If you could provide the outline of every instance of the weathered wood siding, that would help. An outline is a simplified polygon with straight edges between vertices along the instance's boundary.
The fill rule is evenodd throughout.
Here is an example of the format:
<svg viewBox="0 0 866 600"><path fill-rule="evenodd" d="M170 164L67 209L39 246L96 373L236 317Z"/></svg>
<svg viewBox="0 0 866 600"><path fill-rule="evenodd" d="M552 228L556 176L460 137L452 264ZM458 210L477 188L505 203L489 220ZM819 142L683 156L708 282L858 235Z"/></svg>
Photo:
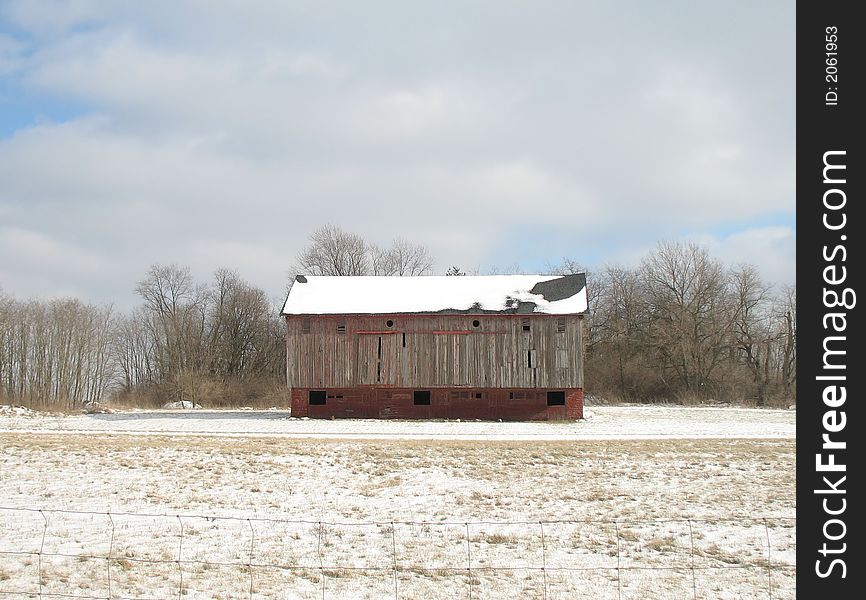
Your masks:
<svg viewBox="0 0 866 600"><path fill-rule="evenodd" d="M462 386L486 388L583 388L583 322L579 315L462 315L287 316L288 383L291 388L352 388L358 386L389 386L408 388ZM479 321L479 327L472 327L475 320ZM529 331L522 329L528 321Z"/></svg>

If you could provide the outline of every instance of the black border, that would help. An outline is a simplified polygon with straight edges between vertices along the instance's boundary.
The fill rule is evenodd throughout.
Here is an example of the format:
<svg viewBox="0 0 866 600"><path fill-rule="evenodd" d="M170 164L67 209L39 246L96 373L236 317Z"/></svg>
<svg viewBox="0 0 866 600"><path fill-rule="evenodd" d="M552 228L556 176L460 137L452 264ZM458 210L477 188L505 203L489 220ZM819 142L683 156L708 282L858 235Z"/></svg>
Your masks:
<svg viewBox="0 0 866 600"><path fill-rule="evenodd" d="M847 267L847 280L835 289L847 287L866 294L860 282L864 268L862 252L855 245L865 245L862 235L866 230L851 211L864 208L863 185L862 122L866 108L859 80L866 71L863 56L866 24L855 17L855 8L864 8L859 2L808 1L797 4L796 47L797 154L796 177L797 229L797 360L797 589L799 598L861 598L866 592L861 584L866 564L862 562L864 537L858 519L864 500L853 488L865 486L862 476L863 446L858 440L862 427L863 379L864 366L859 351L863 339L862 314L865 294L851 310L826 308L822 296L824 288L823 269L830 264ZM823 314L839 310L847 312L845 351L847 402L838 409L846 412L847 426L833 438L846 441L847 449L837 453L836 462L846 463L846 511L839 517L846 522L845 552L834 556L846 561L846 576L843 580L838 565L830 577L820 578L816 572L816 560L829 561L818 553L825 541L822 529L828 517L821 504L825 497L814 492L824 486L821 473L816 472L816 454L821 451L825 407L821 395L826 383L815 380L822 370L824 337ZM845 149L847 226L844 231L831 231L823 226L823 193L830 187L823 182L824 152ZM826 81L826 27L838 27L838 82ZM841 243L847 247L847 259L842 263L840 253L832 263L822 256L824 247L832 248ZM838 105L828 107L825 93L836 87ZM844 233L848 240L839 240Z"/></svg>

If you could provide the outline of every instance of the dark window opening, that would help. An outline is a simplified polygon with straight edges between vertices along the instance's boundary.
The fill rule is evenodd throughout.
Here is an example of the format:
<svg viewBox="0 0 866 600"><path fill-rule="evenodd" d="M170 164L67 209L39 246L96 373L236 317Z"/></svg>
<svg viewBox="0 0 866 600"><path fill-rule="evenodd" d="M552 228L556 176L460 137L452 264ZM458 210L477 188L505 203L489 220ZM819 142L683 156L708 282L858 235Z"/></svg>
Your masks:
<svg viewBox="0 0 866 600"><path fill-rule="evenodd" d="M386 321L386 325L388 328L392 328L394 325L394 321L392 320L388 320Z"/></svg>
<svg viewBox="0 0 866 600"><path fill-rule="evenodd" d="M547 394L547 406L565 406L565 395L564 391L548 391Z"/></svg>
<svg viewBox="0 0 866 600"><path fill-rule="evenodd" d="M377 360L377 370L376 379L377 383L381 381L381 376L382 366L381 362L382 354L382 337L380 336L378 337Z"/></svg>
<svg viewBox="0 0 866 600"><path fill-rule="evenodd" d="M311 329L311 320L307 318L302 320L302 332L305 333L310 333Z"/></svg>
<svg viewBox="0 0 866 600"><path fill-rule="evenodd" d="M521 321L522 326L522 330L525 332L529 332L530 330L530 322L528 318L523 318Z"/></svg>
<svg viewBox="0 0 866 600"><path fill-rule="evenodd" d="M509 395L509 399L514 399L514 392L510 392Z"/></svg>
<svg viewBox="0 0 866 600"><path fill-rule="evenodd" d="M431 405L431 392L428 390L417 390L413 392L413 405Z"/></svg>
<svg viewBox="0 0 866 600"><path fill-rule="evenodd" d="M475 398L477 399L481 399L482 397L482 393L478 392L475 393Z"/></svg>
<svg viewBox="0 0 866 600"><path fill-rule="evenodd" d="M325 405L327 396L326 391L322 390L310 390L309 393L309 405Z"/></svg>
<svg viewBox="0 0 866 600"><path fill-rule="evenodd" d="M405 331L402 335L402 347L406 348L406 336Z"/></svg>
<svg viewBox="0 0 866 600"><path fill-rule="evenodd" d="M564 333L566 330L566 320L563 318L558 318L557 321L556 329L557 333Z"/></svg>
<svg viewBox="0 0 866 600"><path fill-rule="evenodd" d="M346 332L346 324L345 320L339 320L337 323L337 333L340 334L345 334Z"/></svg>
<svg viewBox="0 0 866 600"><path fill-rule="evenodd" d="M528 350L530 351L527 351L527 365L528 369L533 367L532 360L532 350Z"/></svg>
<svg viewBox="0 0 866 600"><path fill-rule="evenodd" d="M472 326L475 328L479 328L480 326L480 321L478 320L473 320L472 322Z"/></svg>

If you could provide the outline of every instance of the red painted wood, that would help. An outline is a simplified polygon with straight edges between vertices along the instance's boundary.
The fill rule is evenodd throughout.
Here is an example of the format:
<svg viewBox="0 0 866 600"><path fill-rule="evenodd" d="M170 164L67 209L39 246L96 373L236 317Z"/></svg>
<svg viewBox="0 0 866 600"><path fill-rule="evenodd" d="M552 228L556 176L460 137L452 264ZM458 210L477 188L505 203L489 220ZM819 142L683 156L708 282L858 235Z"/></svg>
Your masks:
<svg viewBox="0 0 866 600"><path fill-rule="evenodd" d="M431 392L431 405L414 405L413 396L414 389L373 386L343 389L326 389L326 405L309 405L309 391L314 388L293 388L291 394L292 416L318 418L376 418L407 419L468 419L517 421L530 420L571 420L583 418L583 390L578 388L550 390L544 389L454 388L424 388ZM547 391L565 391L565 406L547 406Z"/></svg>

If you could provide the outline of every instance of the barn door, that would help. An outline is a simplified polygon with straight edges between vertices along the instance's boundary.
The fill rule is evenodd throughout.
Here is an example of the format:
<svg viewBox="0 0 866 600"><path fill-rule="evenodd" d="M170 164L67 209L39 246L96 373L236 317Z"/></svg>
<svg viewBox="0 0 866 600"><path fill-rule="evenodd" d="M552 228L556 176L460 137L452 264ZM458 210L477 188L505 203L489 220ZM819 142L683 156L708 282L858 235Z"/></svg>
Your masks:
<svg viewBox="0 0 866 600"><path fill-rule="evenodd" d="M389 333L377 335L374 347L375 354L374 359L376 366L376 370L375 375L377 384L384 385L397 385L400 380L400 348L398 348L398 336L394 334Z"/></svg>

